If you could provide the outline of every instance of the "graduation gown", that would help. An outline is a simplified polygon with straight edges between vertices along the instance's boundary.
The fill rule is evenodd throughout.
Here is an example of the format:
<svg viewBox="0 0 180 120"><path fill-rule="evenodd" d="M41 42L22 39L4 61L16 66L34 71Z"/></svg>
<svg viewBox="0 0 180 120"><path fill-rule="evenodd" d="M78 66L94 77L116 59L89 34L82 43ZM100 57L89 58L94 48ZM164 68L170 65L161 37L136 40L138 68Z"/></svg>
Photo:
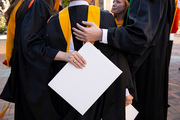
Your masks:
<svg viewBox="0 0 180 120"><path fill-rule="evenodd" d="M167 116L168 100L168 81L169 53L169 40L170 28L172 23L174 8L174 0L146 0L148 1L140 0L131 0L131 5L130 7L128 23L126 27L110 28L108 30L108 43L115 48L123 51L127 53L126 55L132 74L135 79L137 98L134 102L134 106L139 110L139 113L135 120L166 120ZM131 94L135 92L130 90Z"/></svg>
<svg viewBox="0 0 180 120"><path fill-rule="evenodd" d="M10 61L11 68L11 72L7 82L1 95L0 98L15 103L15 120L59 120L60 118L54 109L49 96L49 91L47 85L49 81L49 66L52 61L57 53L57 50L52 49L46 45L43 39L43 35L44 31L43 29L46 24L50 14L46 5L42 0L35 0L30 9L28 9L31 0L25 0L21 5L18 10L16 14L16 27L15 32L14 45L12 57Z"/></svg>
<svg viewBox="0 0 180 120"><path fill-rule="evenodd" d="M106 56L116 65L120 68L123 72L116 80L105 92L91 107L83 116L81 115L73 108L62 98L58 95L52 90L51 97L57 112L58 112L61 117L61 118L71 120L99 120L103 117L103 120L125 120L125 89L128 87L132 87L131 76L130 72L125 56L119 51L118 51L110 46L108 45L98 43L100 42L95 42L94 45ZM66 52L69 45L65 38L61 24L61 19L59 19L60 14L57 14L50 19L48 25L47 23L47 28L46 32L48 44L53 48L56 49ZM69 14L70 21L71 27L73 27L77 28L75 23L79 23L81 24L83 20L85 21L87 20L88 12L89 7L86 5L82 5L78 6L73 6L68 8L69 13L65 14L67 15ZM113 17L110 13L100 10L100 28L116 27L115 21ZM59 61L54 61L51 66L50 68L51 78L53 78L62 68L66 63L67 62ZM75 50L77 51L82 47L83 43L82 41L78 41L73 34L73 41ZM108 74L111 75L111 73ZM99 73L102 74L104 73Z"/></svg>

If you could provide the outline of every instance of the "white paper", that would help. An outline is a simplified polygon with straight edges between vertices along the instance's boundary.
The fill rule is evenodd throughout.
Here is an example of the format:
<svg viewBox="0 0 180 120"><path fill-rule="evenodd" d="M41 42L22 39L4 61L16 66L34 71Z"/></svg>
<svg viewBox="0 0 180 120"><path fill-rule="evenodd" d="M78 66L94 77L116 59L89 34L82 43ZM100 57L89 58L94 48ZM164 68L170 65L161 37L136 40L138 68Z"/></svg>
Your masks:
<svg viewBox="0 0 180 120"><path fill-rule="evenodd" d="M103 93L116 79L122 72L118 67L117 67L108 59L96 48L90 43L88 42L78 51L83 57L86 61L87 62L86 67L82 69L78 69L71 64L72 63L67 63L55 77L50 81L49 86L53 89L72 106L81 114L83 115L93 104Z"/></svg>
<svg viewBox="0 0 180 120"><path fill-rule="evenodd" d="M131 105L126 106L126 120L134 120L138 113L138 111L130 104Z"/></svg>
<svg viewBox="0 0 180 120"><path fill-rule="evenodd" d="M174 40L174 33L170 33L169 40L172 41Z"/></svg>

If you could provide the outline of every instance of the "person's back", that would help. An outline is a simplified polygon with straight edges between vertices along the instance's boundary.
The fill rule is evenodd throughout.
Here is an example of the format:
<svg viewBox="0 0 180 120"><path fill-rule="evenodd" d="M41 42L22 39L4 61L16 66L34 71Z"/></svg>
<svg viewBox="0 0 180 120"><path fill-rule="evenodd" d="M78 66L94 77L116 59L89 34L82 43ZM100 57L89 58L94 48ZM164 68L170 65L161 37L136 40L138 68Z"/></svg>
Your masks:
<svg viewBox="0 0 180 120"><path fill-rule="evenodd" d="M8 66L11 66L11 73L5 86L3 91L0 96L0 99L6 100L15 103L15 120L59 120L59 115L58 117L56 113L52 107L51 102L49 98L47 82L48 78L48 67L52 60L53 62L54 55L51 54L52 52L45 44L43 37L43 31L47 21L51 14L55 0L51 1L47 0L14 0L11 5L7 12L8 17L9 19L8 24L7 41L6 62Z"/></svg>
<svg viewBox="0 0 180 120"><path fill-rule="evenodd" d="M114 49L108 45L100 44L99 42L95 42L94 45L106 56L124 72L107 90L83 116L82 116L76 111L66 102L58 95L53 91L51 91L52 100L57 111L58 111L62 118L67 118L81 120L79 119L88 120L96 120L94 119L100 120L101 118L109 120L125 120L125 90L127 86L126 84L127 82L131 83L131 77L128 65L125 58L123 54L115 49ZM113 17L110 13L103 11L98 8L94 6L89 6L85 3L81 1L77 2L71 2L69 7L64 9L58 14L54 16L50 19L48 23L46 32L48 43L51 47L65 52L70 51L74 51L74 50L78 51L82 46L83 42L76 40L73 34L72 38L73 38L71 42L67 40L67 37L64 30L68 28L70 32L72 27L76 27L76 23L80 23L89 20L92 16L98 21L94 21L100 24L98 25L102 28L115 27L116 25L115 21ZM50 70L51 70L51 78L53 78L57 73L66 63L62 61L57 63L57 61L52 63ZM70 27L63 24L68 21L70 22ZM101 71L100 74L104 74Z"/></svg>
<svg viewBox="0 0 180 120"><path fill-rule="evenodd" d="M83 23L90 26L88 29L81 26L78 27L84 31L80 31L76 29L73 29L79 40L81 40L80 38L84 37L86 41L90 42L95 41L102 40L103 43L108 44L117 49L121 50L126 51L127 55L127 59L133 75L135 79L137 90L137 95L138 101L134 104L139 112L138 117L137 115L136 120L167 120L168 96L168 75L169 59L169 55L167 55L169 51L168 47L169 41L169 35L173 19L175 4L175 0L166 0L168 1L160 0L150 0L145 2L142 0L131 0L131 5L129 10L128 23L126 27L109 28L107 33L104 30L103 34L108 34L107 40L103 42L101 29L92 23L84 22ZM89 36L93 36L90 40Z"/></svg>

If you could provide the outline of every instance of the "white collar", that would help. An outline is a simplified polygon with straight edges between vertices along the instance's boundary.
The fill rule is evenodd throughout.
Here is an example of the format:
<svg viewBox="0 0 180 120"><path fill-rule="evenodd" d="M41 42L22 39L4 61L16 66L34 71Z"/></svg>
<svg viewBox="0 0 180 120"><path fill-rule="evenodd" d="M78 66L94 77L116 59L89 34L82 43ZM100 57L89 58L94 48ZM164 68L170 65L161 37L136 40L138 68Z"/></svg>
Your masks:
<svg viewBox="0 0 180 120"><path fill-rule="evenodd" d="M84 5L89 5L87 1L72 1L71 3L70 1L69 7L73 6Z"/></svg>

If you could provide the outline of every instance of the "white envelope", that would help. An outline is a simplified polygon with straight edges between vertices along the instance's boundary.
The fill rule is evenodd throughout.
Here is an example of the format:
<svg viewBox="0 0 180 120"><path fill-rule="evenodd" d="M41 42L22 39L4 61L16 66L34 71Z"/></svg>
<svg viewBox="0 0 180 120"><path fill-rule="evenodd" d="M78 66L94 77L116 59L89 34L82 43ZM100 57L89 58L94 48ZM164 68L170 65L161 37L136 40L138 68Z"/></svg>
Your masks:
<svg viewBox="0 0 180 120"><path fill-rule="evenodd" d="M134 120L138 113L138 111L130 104L131 105L126 106L126 120Z"/></svg>
<svg viewBox="0 0 180 120"><path fill-rule="evenodd" d="M118 67L117 67L108 59L95 47L90 43L88 42L83 45L83 46L78 52L81 54L86 61L87 62L86 67L82 69L78 69L71 64L72 63L67 63L56 76L52 79L48 85L55 91L63 98L73 107L81 114L83 115L94 103L105 91L116 79L122 72Z"/></svg>

